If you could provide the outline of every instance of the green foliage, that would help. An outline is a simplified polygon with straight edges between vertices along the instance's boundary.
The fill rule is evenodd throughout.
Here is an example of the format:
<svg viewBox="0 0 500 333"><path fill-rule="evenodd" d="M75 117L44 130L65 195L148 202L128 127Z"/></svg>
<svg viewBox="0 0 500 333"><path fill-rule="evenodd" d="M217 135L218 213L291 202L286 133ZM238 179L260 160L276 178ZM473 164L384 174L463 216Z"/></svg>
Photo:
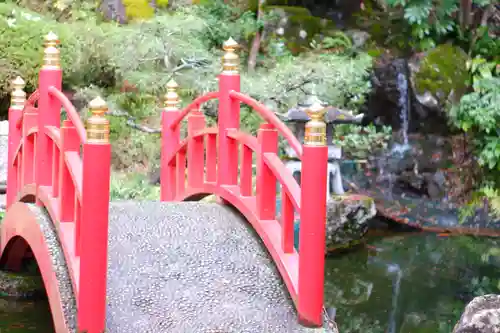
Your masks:
<svg viewBox="0 0 500 333"><path fill-rule="evenodd" d="M343 148L342 149L344 158L353 159L365 159L370 156L372 156L388 148L388 143L392 136L392 128L389 126L384 126L379 132L374 125L371 125L363 127L355 125L344 124L335 126L335 135L333 143Z"/></svg>
<svg viewBox="0 0 500 333"><path fill-rule="evenodd" d="M124 26L114 26L109 28L106 34L107 48L111 64L116 70L117 76L133 85L141 92L156 94L163 92L167 83L174 74L182 74L175 77L181 87L188 88L195 92L203 91L208 87L216 85L216 78L214 74L218 69L215 55L207 50L205 42L201 37L206 22L195 15L194 9L183 9L178 11L173 15L159 15L150 20L131 24Z"/></svg>
<svg viewBox="0 0 500 333"><path fill-rule="evenodd" d="M100 85L107 84L113 76L106 53L103 30L93 22L77 22L70 24L61 24L51 18L39 15L19 8L10 4L0 4L0 94L10 93L10 82L15 76L20 75L26 80L29 91L37 85L38 70L41 64L41 57L44 37L50 31L54 31L59 37L61 41L61 49L62 65L65 69L63 80L66 86L78 85L95 83Z"/></svg>
<svg viewBox="0 0 500 333"><path fill-rule="evenodd" d="M334 49L339 50L344 52L352 50L353 44L350 38L344 33L340 31L336 31L329 36L327 36L319 43L314 40L311 43L311 48L318 50L323 50Z"/></svg>
<svg viewBox="0 0 500 333"><path fill-rule="evenodd" d="M500 170L500 77L488 76L480 79L476 79L474 85L474 91L462 97L460 103L451 110L450 115L452 120L455 125L464 131L472 134L478 154L478 162L488 170L498 175Z"/></svg>
<svg viewBox="0 0 500 333"><path fill-rule="evenodd" d="M438 44L450 38L454 38L454 43L467 47L467 51L471 51L474 55L479 54L488 57L497 57L500 44L489 32L492 29L486 25L470 24L460 24L460 19L463 15L470 16L478 16L481 11L491 4L495 2L494 0L473 0L472 14L466 9L460 6L460 0L444 0L440 1L432 0L387 0L387 4L392 8L403 10L403 19L411 34L412 38L408 39L410 46L417 50L428 50L433 48ZM405 26L402 30L407 30Z"/></svg>
<svg viewBox="0 0 500 333"><path fill-rule="evenodd" d="M150 185L146 177L140 174L124 175L125 174L111 173L110 194L111 200L158 200L160 196L159 187Z"/></svg>
<svg viewBox="0 0 500 333"><path fill-rule="evenodd" d="M436 45L436 40L448 34L454 30L455 24L453 15L459 7L458 0L445 0L437 2L433 0L388 0L387 4L394 7L399 6L403 7L404 13L404 18L411 27L412 42L416 48L426 50L432 48Z"/></svg>
<svg viewBox="0 0 500 333"><path fill-rule="evenodd" d="M202 41L204 41L208 49L220 49L224 41L231 37L237 40L249 40L262 26L262 22L257 21L254 13L250 11L243 12L238 8L225 3L223 0L216 0L207 2L196 8L196 15L200 17L203 21L205 26L200 36Z"/></svg>
<svg viewBox="0 0 500 333"><path fill-rule="evenodd" d="M305 100L308 94L314 91L322 101L337 107L355 110L365 102L365 98L371 87L369 80L369 75L372 64L372 58L365 54L361 54L354 58L332 54L306 54L296 57L283 57L278 63L268 68L262 68L253 75L243 75L242 80L242 90L259 100L269 105L275 110L285 110Z"/></svg>

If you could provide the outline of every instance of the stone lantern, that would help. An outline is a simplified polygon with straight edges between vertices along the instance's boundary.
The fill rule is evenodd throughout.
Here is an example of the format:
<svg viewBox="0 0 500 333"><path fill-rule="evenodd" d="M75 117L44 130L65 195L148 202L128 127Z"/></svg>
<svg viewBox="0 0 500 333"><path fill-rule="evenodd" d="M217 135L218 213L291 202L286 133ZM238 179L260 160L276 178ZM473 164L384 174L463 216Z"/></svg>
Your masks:
<svg viewBox="0 0 500 333"><path fill-rule="evenodd" d="M304 102L300 104L295 108L290 109L283 118L300 142L303 143L306 123L311 119L306 112L307 108L316 103L323 105L326 109L324 119L327 126L326 131L329 158L328 173L328 186L327 195L329 199L333 194L341 195L345 192L342 184L342 180L340 172L339 160L341 159L341 147L334 145L333 140L334 128L335 124L346 123L360 123L364 116L363 114L357 115L356 116L349 112L334 107L330 107L320 101L317 96L311 95ZM291 171L300 185L301 163L292 147L285 147L285 155L288 160L286 163L287 168Z"/></svg>

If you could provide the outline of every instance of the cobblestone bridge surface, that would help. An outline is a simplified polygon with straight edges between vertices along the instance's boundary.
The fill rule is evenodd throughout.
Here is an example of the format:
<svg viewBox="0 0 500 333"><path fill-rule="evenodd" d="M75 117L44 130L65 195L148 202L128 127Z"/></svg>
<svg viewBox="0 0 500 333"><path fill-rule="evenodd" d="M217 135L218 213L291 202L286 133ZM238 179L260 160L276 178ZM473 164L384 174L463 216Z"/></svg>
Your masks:
<svg viewBox="0 0 500 333"><path fill-rule="evenodd" d="M333 332L325 316L325 328L311 329L298 326L296 312L278 272L261 242L253 233L246 221L228 207L206 203L113 202L110 208L110 226L107 333L177 333L198 333L329 332ZM64 280L69 277L64 269L60 269L61 287L66 299L71 284ZM74 321L74 312L69 305L66 312L70 323ZM59 259L54 261L57 266L62 264ZM71 299L66 304L75 304ZM43 224L48 220L41 218Z"/></svg>

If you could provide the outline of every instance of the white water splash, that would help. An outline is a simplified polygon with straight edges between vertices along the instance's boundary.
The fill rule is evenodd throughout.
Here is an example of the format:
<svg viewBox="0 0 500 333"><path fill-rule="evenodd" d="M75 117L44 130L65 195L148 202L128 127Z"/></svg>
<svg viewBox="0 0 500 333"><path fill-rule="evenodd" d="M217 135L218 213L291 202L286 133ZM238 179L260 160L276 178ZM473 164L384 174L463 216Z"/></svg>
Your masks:
<svg viewBox="0 0 500 333"><path fill-rule="evenodd" d="M392 299L392 303L389 318L389 325L387 333L396 333L397 330L396 317L398 302L400 291L400 287L403 274L401 269L398 264L388 264L388 272L396 275L393 281Z"/></svg>
<svg viewBox="0 0 500 333"><path fill-rule="evenodd" d="M403 137L403 144L404 146L408 145L408 134L409 118L408 95L408 82L407 78L405 74L400 71L397 76L397 87L399 94L399 98L398 103L400 110L400 116L402 128L401 129Z"/></svg>

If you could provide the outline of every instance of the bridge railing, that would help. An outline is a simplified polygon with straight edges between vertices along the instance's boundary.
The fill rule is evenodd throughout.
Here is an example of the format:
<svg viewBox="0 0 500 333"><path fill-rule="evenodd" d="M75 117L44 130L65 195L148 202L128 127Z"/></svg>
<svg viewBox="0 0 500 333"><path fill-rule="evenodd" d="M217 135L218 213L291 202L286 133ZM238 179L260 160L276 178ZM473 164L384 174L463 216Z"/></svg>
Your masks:
<svg viewBox="0 0 500 333"><path fill-rule="evenodd" d="M19 77L13 81L12 103L9 110L8 195L8 207L18 201L29 201L35 199L38 205L45 207L50 215L58 234L71 277L77 302L78 330L101 333L105 327L108 229L109 189L111 153L109 141L109 122L103 117L107 109L105 102L99 98L92 101L89 106L92 113L85 126L74 106L62 91L62 70L60 64L60 52L56 45L60 42L55 34L49 33L45 40L43 67L39 70L39 81L38 88L26 101L25 85L23 80ZM61 107L66 111L67 119L61 122Z"/></svg>
<svg viewBox="0 0 500 333"><path fill-rule="evenodd" d="M173 81L169 82L162 115L161 182L161 201L174 201L194 199L204 195L215 194L223 202L228 202L242 212L260 236L275 261L296 306L301 323L310 326L320 326L322 322L326 208L327 172L328 149L326 145L326 126L323 120L325 109L319 104L312 105L307 111L311 118L306 127L304 146L299 142L286 125L279 120L274 112L252 98L240 92L239 58L236 52L238 44L230 38L224 45L223 70L219 77L219 89L198 98L184 109L179 109L178 85ZM300 186L278 156L278 137L279 133L296 152L303 165ZM240 103L248 105L264 119L256 137L240 131ZM218 123L216 127L206 128L206 120L200 109L201 104L212 99L218 99ZM294 212L300 214L299 252L294 247ZM276 212L277 181L281 184L282 209L278 218ZM181 123L187 116L187 136L181 139ZM253 184L253 158L257 161L255 190Z"/></svg>

